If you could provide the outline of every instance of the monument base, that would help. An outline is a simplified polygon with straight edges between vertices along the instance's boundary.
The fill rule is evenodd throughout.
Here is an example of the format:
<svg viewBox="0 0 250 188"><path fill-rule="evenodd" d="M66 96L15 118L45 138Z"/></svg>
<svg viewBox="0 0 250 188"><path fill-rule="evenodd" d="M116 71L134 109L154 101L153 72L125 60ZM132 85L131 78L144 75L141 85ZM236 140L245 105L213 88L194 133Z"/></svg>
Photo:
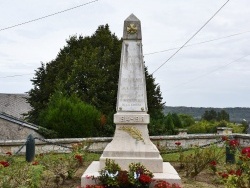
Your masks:
<svg viewBox="0 0 250 188"><path fill-rule="evenodd" d="M175 183L181 186L181 179L178 174L177 172L172 165L168 162L163 162L163 172L161 173L153 173L154 175L153 179L157 181L158 180L163 180L168 182L172 184L173 183ZM100 182L96 181L99 176L100 166L100 162L98 161L93 161L89 166L82 176L81 179L81 187L85 188L87 184L88 185L96 185L100 183ZM150 188L154 187L154 183L151 183ZM93 176L94 178L94 179L92 178Z"/></svg>
<svg viewBox="0 0 250 188"><path fill-rule="evenodd" d="M127 169L130 163L140 163L142 164L153 173L159 173L163 172L162 166L163 160L157 148L151 141L149 137L147 125L146 124L132 125L125 125L117 124L115 134L113 140L108 144L104 150L102 155L100 158L100 169L104 168L106 159L111 159L115 161L123 169ZM141 140L138 140L122 129L123 127L130 130L137 131L141 136Z"/></svg>

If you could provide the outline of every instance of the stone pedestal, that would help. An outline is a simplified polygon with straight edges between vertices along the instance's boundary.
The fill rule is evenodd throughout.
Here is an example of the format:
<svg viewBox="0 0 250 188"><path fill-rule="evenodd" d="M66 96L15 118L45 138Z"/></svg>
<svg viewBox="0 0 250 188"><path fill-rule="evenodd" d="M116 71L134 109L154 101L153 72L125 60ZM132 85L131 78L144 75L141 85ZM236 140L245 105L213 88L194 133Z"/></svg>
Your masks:
<svg viewBox="0 0 250 188"><path fill-rule="evenodd" d="M232 134L232 128L224 127L217 127L217 133L220 135L225 135L223 134L227 135Z"/></svg>
<svg viewBox="0 0 250 188"><path fill-rule="evenodd" d="M116 124L116 128L114 137L111 143L108 144L103 153L100 159L100 168L104 168L106 159L113 159L117 163L124 169L128 169L128 165L133 162L140 162L153 172L162 172L163 170L162 163L163 161L156 146L152 143L149 137L147 125L149 122L149 115L144 112L119 112L114 115L114 121Z"/></svg>

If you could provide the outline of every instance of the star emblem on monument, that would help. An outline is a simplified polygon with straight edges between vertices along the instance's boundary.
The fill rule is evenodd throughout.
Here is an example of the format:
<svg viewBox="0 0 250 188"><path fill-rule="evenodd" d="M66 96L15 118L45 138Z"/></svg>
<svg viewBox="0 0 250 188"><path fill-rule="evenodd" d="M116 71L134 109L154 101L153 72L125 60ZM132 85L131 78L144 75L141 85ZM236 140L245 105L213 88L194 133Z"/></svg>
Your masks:
<svg viewBox="0 0 250 188"><path fill-rule="evenodd" d="M130 34L135 34L137 31L137 26L136 25L131 23L131 25L130 23L128 27L127 25L127 32Z"/></svg>

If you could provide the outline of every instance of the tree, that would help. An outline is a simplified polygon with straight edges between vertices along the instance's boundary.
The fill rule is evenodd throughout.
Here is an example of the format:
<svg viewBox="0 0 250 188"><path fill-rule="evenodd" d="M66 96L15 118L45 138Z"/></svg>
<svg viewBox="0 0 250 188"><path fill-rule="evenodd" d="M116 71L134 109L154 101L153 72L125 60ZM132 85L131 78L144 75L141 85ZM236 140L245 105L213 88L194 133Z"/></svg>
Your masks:
<svg viewBox="0 0 250 188"><path fill-rule="evenodd" d="M165 115L165 125L167 134L170 135L175 134L175 128L173 120L172 115L171 113L168 113L166 117Z"/></svg>
<svg viewBox="0 0 250 188"><path fill-rule="evenodd" d="M51 98L47 106L39 115L39 119L40 125L48 129L52 129L57 132L59 138L76 138L83 137L98 136L98 130L100 127L100 119L101 115L99 111L94 107L83 102L78 98L74 95L68 97L61 92L55 92Z"/></svg>
<svg viewBox="0 0 250 188"><path fill-rule="evenodd" d="M217 113L216 111L212 109L213 110L206 110L204 114L202 115L202 119L208 121L223 121L221 120L229 121L229 115L225 110L221 110L221 111Z"/></svg>
<svg viewBox="0 0 250 188"><path fill-rule="evenodd" d="M182 126L185 127L183 128L188 127L195 124L195 120L194 120L193 116L185 114L179 114L180 120L181 118Z"/></svg>
<svg viewBox="0 0 250 188"><path fill-rule="evenodd" d="M95 33L91 37L71 36L66 42L67 44L61 49L55 59L47 63L42 63L41 67L36 70L35 76L31 81L34 86L28 93L30 97L27 99L33 109L28 114L28 120L36 124L40 124L38 117L42 110L47 108L50 99L56 91L65 91L68 96L75 95L86 103L96 107L100 112L110 118L115 111L118 85L119 68L120 61L122 40L119 40L109 29L109 25L99 26ZM163 106L161 94L159 85L155 84L155 81L152 75L148 73L146 67L145 68L147 95L149 111L151 118L157 118L158 115L162 113ZM112 122L109 119L108 122Z"/></svg>
<svg viewBox="0 0 250 188"><path fill-rule="evenodd" d="M216 111L212 109L213 110L206 110L204 114L202 115L202 119L208 121L216 121L217 119L217 112Z"/></svg>
<svg viewBox="0 0 250 188"><path fill-rule="evenodd" d="M172 119L175 127L180 128L182 128L183 127L182 122L178 114L176 113L172 113Z"/></svg>
<svg viewBox="0 0 250 188"><path fill-rule="evenodd" d="M228 122L229 122L229 114L224 110L220 110L222 111L218 112L217 116L217 120L220 121L224 120Z"/></svg>

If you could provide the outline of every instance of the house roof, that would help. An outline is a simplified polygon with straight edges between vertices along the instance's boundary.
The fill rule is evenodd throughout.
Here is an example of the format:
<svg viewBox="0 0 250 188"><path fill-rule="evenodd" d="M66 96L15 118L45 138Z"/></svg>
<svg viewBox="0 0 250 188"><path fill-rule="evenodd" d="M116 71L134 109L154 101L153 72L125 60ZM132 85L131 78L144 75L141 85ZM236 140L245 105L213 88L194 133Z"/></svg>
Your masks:
<svg viewBox="0 0 250 188"><path fill-rule="evenodd" d="M26 122L15 117L5 114L0 112L0 118L16 124L29 128L34 130L38 130L39 126Z"/></svg>
<svg viewBox="0 0 250 188"><path fill-rule="evenodd" d="M16 118L22 119L23 117L22 113L23 114L26 113L31 110L31 107L25 98L29 97L28 96L28 94L8 94L0 93L0 113L2 113L7 114Z"/></svg>

